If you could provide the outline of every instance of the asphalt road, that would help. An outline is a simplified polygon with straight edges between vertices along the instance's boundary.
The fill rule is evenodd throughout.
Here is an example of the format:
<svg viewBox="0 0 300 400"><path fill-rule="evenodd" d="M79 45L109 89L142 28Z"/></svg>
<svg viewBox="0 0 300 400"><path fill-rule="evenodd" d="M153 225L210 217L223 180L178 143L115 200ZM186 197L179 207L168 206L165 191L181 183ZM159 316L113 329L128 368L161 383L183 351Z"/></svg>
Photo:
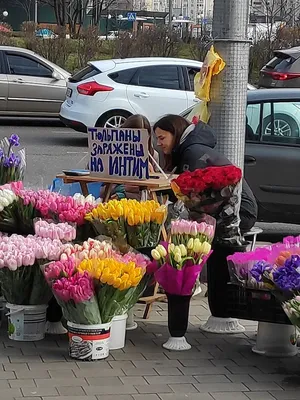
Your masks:
<svg viewBox="0 0 300 400"><path fill-rule="evenodd" d="M25 180L25 186L33 189L42 188L48 188L55 176L64 169L79 168L85 168L87 163L87 138L85 134L78 133L64 126L57 120L24 120L19 119L9 120L4 120L0 118L0 139L13 133L17 133L20 137L22 146L26 148L27 160L27 166ZM296 235L300 234L300 226L296 225L279 224L275 222L271 224L261 223L257 224L263 228L264 234L258 239L266 241L277 241L286 235Z"/></svg>
<svg viewBox="0 0 300 400"><path fill-rule="evenodd" d="M0 119L0 139L13 133L20 135L21 144L26 150L27 165L25 179L25 186L33 189L42 188L46 188L51 184L54 177L64 169L79 168L85 168L87 161L87 136L76 132L64 126L57 120L21 120L17 119L11 120L4 120Z"/></svg>

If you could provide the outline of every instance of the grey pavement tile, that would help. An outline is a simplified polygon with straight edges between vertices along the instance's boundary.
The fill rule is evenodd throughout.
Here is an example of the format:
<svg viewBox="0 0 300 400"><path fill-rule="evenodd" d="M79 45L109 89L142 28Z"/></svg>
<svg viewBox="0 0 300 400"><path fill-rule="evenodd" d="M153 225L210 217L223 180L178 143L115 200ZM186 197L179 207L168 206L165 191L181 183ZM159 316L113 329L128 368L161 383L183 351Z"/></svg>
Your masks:
<svg viewBox="0 0 300 400"><path fill-rule="evenodd" d="M185 394L181 393L178 393L174 394L159 394L160 399L163 400L213 400L213 397L208 393L191 393Z"/></svg>
<svg viewBox="0 0 300 400"><path fill-rule="evenodd" d="M232 367L236 367L236 363L231 359L213 359L212 358L211 363L216 366Z"/></svg>
<svg viewBox="0 0 300 400"><path fill-rule="evenodd" d="M246 391L248 390L246 386L240 383L233 383L229 382L231 383L204 383L196 384L195 386L199 392L207 392L211 393L218 392L241 392Z"/></svg>
<svg viewBox="0 0 300 400"><path fill-rule="evenodd" d="M49 370L47 371L49 374L51 378L75 378L75 375L73 370L55 370L51 369L51 363L49 366Z"/></svg>
<svg viewBox="0 0 300 400"><path fill-rule="evenodd" d="M266 392L247 392L246 394L249 399L252 400L275 400L275 399L270 393Z"/></svg>
<svg viewBox="0 0 300 400"><path fill-rule="evenodd" d="M81 368L72 372L74 373L76 377L80 378L80 377L84 378L91 377L91 378L96 377L94 378L101 377L114 377L123 376L125 375L122 369L118 368L112 368L108 367L107 369L97 368L96 366L93 368ZM137 370L136 367L135 370Z"/></svg>
<svg viewBox="0 0 300 400"><path fill-rule="evenodd" d="M37 363L29 362L28 365L29 369L33 371L47 370L51 369L52 370L73 370L78 369L78 367L76 363L72 361L73 362L68 362L64 361L66 362L55 362L50 364L46 363Z"/></svg>
<svg viewBox="0 0 300 400"><path fill-rule="evenodd" d="M196 379L198 383L230 383L231 381L224 375L199 375L194 377Z"/></svg>
<svg viewBox="0 0 300 400"><path fill-rule="evenodd" d="M276 382L278 383L284 381L285 379L289 379L287 375L275 374L251 374L252 378L257 382Z"/></svg>
<svg viewBox="0 0 300 400"><path fill-rule="evenodd" d="M173 393L172 389L167 385L165 384L159 384L157 385L145 385L135 386L135 387L140 394L148 394L167 393Z"/></svg>
<svg viewBox="0 0 300 400"><path fill-rule="evenodd" d="M84 392L88 395L114 395L131 394L138 393L137 389L134 386L130 385L116 385L114 386L83 386L83 388Z"/></svg>
<svg viewBox="0 0 300 400"><path fill-rule="evenodd" d="M87 383L91 386L105 386L112 385L112 386L119 385L117 386L123 385L123 384L119 377L115 376L115 377L110 376L112 377L90 377L86 378Z"/></svg>
<svg viewBox="0 0 300 400"><path fill-rule="evenodd" d="M196 393L199 391L196 389L197 385L187 384L169 384L170 388L172 389L174 393L182 393L186 394L191 393Z"/></svg>
<svg viewBox="0 0 300 400"><path fill-rule="evenodd" d="M36 355L28 356L19 356L13 355L8 357L11 363L41 363L43 362L40 356Z"/></svg>
<svg viewBox="0 0 300 400"><path fill-rule="evenodd" d="M270 391L270 394L277 400L299 400L300 393L298 389L297 391Z"/></svg>
<svg viewBox="0 0 300 400"><path fill-rule="evenodd" d="M228 374L226 375L230 381L236 383L240 383L255 382L255 381L250 375L246 374Z"/></svg>
<svg viewBox="0 0 300 400"><path fill-rule="evenodd" d="M179 368L181 372L185 375L221 375L225 374L224 375L228 373L228 370L224 367L216 367L213 366L209 367L181 367Z"/></svg>
<svg viewBox="0 0 300 400"><path fill-rule="evenodd" d="M167 375L168 376L178 376L182 375L182 373L178 368L166 367L168 368L159 367L155 367L155 371L160 375L163 376ZM146 373L142 375L150 375Z"/></svg>
<svg viewBox="0 0 300 400"><path fill-rule="evenodd" d="M8 380L0 380L0 400L1 398L1 390L4 389L9 389L11 387L8 382Z"/></svg>
<svg viewBox="0 0 300 400"><path fill-rule="evenodd" d="M128 385L148 385L148 383L145 377L139 376L130 376L125 377L120 377L120 381L121 380L123 384Z"/></svg>
<svg viewBox="0 0 300 400"><path fill-rule="evenodd" d="M43 395L42 400L97 400L96 396L86 396L84 395L76 396L70 395L72 396L53 396L47 397L49 396L44 396ZM18 399L21 400L27 400L27 398L21 398L23 399ZM33 400L36 400L36 398L33 398Z"/></svg>
<svg viewBox="0 0 300 400"><path fill-rule="evenodd" d="M22 393L20 389L16 388L12 389L12 388L8 389L1 389L0 395L1 400L11 400L16 397L22 397Z"/></svg>
<svg viewBox="0 0 300 400"><path fill-rule="evenodd" d="M118 368L122 369L131 368L137 367L130 361L109 361L109 365L113 368ZM145 362L144 360L143 362Z"/></svg>
<svg viewBox="0 0 300 400"><path fill-rule="evenodd" d="M121 395L101 395L95 397L99 400L133 400L133 395L125 394ZM74 400L77 400L75 397Z"/></svg>
<svg viewBox="0 0 300 400"><path fill-rule="evenodd" d="M192 376L185 375L178 376L174 376L170 375L172 376L153 376L145 377L149 384L190 384L197 383L197 380Z"/></svg>
<svg viewBox="0 0 300 400"><path fill-rule="evenodd" d="M214 366L211 359L201 359L197 358L199 359L192 359L194 360L187 359L189 360L182 359L180 360L181 366L188 367L214 367Z"/></svg>
<svg viewBox="0 0 300 400"><path fill-rule="evenodd" d="M25 363L4 363L3 366L4 370L7 371L24 371L29 370L28 365Z"/></svg>
<svg viewBox="0 0 300 400"><path fill-rule="evenodd" d="M75 363L75 367L77 368L72 368L75 372L76 370L77 369L87 369L87 368L103 370L111 369L112 368L109 363L108 361L102 360L94 363L95 362L90 362L78 361Z"/></svg>
<svg viewBox="0 0 300 400"><path fill-rule="evenodd" d="M167 355L166 354L162 352L162 349L160 353L154 353L150 352L146 353L143 351L142 356L143 354L144 359L149 360L167 360L169 359ZM133 360L134 360L133 356L132 359Z"/></svg>
<svg viewBox="0 0 300 400"><path fill-rule="evenodd" d="M21 397L15 397L14 400L25 400L23 399L30 400L42 400L42 397L25 397L27 398Z"/></svg>
<svg viewBox="0 0 300 400"><path fill-rule="evenodd" d="M56 388L54 387L47 387L39 388L35 387L37 388L23 388L21 389L24 397L38 397L51 396L58 395L58 392Z"/></svg>
<svg viewBox="0 0 300 400"><path fill-rule="evenodd" d="M249 366L244 367L242 366L238 366L234 367L228 366L227 369L233 374L244 374L257 375L261 373L261 372L258 368Z"/></svg>
<svg viewBox="0 0 300 400"><path fill-rule="evenodd" d="M5 379L15 379L16 377L15 373L12 371L6 371L0 370L0 380Z"/></svg>
<svg viewBox="0 0 300 400"><path fill-rule="evenodd" d="M156 360L135 361L133 359L133 364L138 368L143 368L148 367L152 368L161 367L180 367L181 365L179 361L177 360L160 360L154 361Z"/></svg>
<svg viewBox="0 0 300 400"><path fill-rule="evenodd" d="M19 370L15 372L17 379L31 379L42 378L46 379L51 377L50 376L47 370L43 370L39 371L37 370L33 371L29 370Z"/></svg>
<svg viewBox="0 0 300 400"><path fill-rule="evenodd" d="M159 396L156 394L138 394L136 395L132 395L133 399L136 400L161 400Z"/></svg>
<svg viewBox="0 0 300 400"><path fill-rule="evenodd" d="M211 393L212 396L214 400L249 400L245 393L239 392L226 392L222 393L222 392L220 393Z"/></svg>
<svg viewBox="0 0 300 400"><path fill-rule="evenodd" d="M36 382L37 387L42 388L54 387L63 386L79 386L86 385L86 380L83 378L79 378L73 377L75 378L64 378L44 379L35 379L35 384Z"/></svg>
<svg viewBox="0 0 300 400"><path fill-rule="evenodd" d="M117 352L113 352L112 350L111 354L115 362L116 361L134 361L145 360L145 359L141 353L133 352L134 353Z"/></svg>
<svg viewBox="0 0 300 400"><path fill-rule="evenodd" d="M60 396L71 396L76 399L76 396L84 396L85 394L84 390L79 386L74 386L70 387L68 386L65 386L61 387L57 387L58 392Z"/></svg>
<svg viewBox="0 0 300 400"><path fill-rule="evenodd" d="M248 389L251 391L264 391L279 390L283 390L282 387L281 387L274 382L248 382L244 384L248 387ZM300 394L299 392L299 396L300 398Z"/></svg>
<svg viewBox="0 0 300 400"><path fill-rule="evenodd" d="M157 376L158 374L158 372L153 368L125 368L122 370L122 374L118 376L125 376L123 375L130 376Z"/></svg>
<svg viewBox="0 0 300 400"><path fill-rule="evenodd" d="M36 385L33 379L17 379L13 380L8 380L9 386L12 388L21 388L30 387L28 388L36 387ZM0 396L1 398L1 393ZM1 389L1 385L0 387Z"/></svg>

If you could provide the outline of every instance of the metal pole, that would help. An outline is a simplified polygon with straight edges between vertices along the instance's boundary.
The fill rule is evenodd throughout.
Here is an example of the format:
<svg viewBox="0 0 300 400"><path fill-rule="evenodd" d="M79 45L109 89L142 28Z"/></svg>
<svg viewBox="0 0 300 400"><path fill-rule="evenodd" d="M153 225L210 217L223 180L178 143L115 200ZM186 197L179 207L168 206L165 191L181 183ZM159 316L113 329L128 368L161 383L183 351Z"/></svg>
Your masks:
<svg viewBox="0 0 300 400"><path fill-rule="evenodd" d="M169 29L171 33L172 30L172 26L173 10L173 0L169 0L168 6L169 12Z"/></svg>
<svg viewBox="0 0 300 400"><path fill-rule="evenodd" d="M35 24L38 24L38 0L35 0L34 9L34 20Z"/></svg>
<svg viewBox="0 0 300 400"><path fill-rule="evenodd" d="M210 105L211 115L210 123L217 133L218 143L218 150L224 154L228 159L239 167L243 168L244 164L245 131L246 121L246 99L248 76L249 54L249 48L250 42L247 38L247 32L249 16L249 0L214 0L213 28L213 34L215 50L219 53L226 63L226 67L221 74L213 78L211 92L211 101Z"/></svg>

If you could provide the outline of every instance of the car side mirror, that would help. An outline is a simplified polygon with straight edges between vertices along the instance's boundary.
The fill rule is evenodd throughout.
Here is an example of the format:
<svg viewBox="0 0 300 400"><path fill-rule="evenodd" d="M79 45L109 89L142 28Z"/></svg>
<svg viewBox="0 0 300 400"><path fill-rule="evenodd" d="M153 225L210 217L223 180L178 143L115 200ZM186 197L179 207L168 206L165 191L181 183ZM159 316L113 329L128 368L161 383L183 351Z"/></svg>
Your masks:
<svg viewBox="0 0 300 400"><path fill-rule="evenodd" d="M61 80L62 78L62 77L57 71L53 71L52 76L53 79L57 80Z"/></svg>

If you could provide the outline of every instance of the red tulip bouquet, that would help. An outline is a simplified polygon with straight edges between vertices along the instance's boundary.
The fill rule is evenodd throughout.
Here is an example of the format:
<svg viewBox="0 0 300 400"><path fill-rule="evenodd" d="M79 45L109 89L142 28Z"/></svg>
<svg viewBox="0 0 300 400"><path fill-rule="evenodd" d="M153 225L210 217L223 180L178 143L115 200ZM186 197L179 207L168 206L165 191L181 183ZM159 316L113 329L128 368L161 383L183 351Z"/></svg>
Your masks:
<svg viewBox="0 0 300 400"><path fill-rule="evenodd" d="M190 213L191 219L199 220L199 217L207 214L212 216L216 219L217 227L217 237L219 241L236 244L240 244L241 240L239 228L239 210L241 198L242 180L242 170L232 165L227 166L209 167L202 169L197 169L192 172L187 171L181 174L170 183L177 198L183 202Z"/></svg>

